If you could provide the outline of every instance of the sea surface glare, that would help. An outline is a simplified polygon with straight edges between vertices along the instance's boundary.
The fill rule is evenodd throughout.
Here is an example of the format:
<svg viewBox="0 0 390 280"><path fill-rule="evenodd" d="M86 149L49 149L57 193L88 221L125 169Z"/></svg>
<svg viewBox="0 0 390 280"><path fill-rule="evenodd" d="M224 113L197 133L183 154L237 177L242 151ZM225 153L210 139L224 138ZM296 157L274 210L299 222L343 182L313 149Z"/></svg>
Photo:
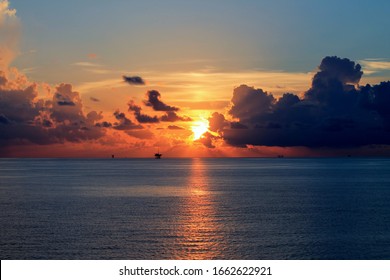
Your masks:
<svg viewBox="0 0 390 280"><path fill-rule="evenodd" d="M164 159L159 160L149 159L0 159L0 259L303 259L390 259L390 159L372 158L231 159Z"/></svg>

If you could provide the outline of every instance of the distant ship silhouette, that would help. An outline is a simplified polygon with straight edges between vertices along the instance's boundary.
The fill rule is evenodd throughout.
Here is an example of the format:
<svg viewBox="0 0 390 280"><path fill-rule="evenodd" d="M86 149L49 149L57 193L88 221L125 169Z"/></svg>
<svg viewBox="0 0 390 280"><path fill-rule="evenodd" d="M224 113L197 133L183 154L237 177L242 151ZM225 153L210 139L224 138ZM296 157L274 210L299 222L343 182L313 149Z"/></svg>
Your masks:
<svg viewBox="0 0 390 280"><path fill-rule="evenodd" d="M154 156L155 156L155 159L161 159L162 153L161 155L158 151Z"/></svg>

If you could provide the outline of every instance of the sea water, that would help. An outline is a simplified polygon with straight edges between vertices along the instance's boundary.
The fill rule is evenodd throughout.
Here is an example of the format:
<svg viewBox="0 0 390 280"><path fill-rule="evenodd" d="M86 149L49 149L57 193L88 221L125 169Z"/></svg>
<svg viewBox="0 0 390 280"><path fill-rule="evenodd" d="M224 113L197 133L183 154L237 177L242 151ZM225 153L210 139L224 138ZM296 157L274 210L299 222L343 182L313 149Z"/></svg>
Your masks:
<svg viewBox="0 0 390 280"><path fill-rule="evenodd" d="M160 160L150 159L0 159L0 259L303 259L390 259L390 158L288 158L262 159L258 158L174 159L164 158Z"/></svg>

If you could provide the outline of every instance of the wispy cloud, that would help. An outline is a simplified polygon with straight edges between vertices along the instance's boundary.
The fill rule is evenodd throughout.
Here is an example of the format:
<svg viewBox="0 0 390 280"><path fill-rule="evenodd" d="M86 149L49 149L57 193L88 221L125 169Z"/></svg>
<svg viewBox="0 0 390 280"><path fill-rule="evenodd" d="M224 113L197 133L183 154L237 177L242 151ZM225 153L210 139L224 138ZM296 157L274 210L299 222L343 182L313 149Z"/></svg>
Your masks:
<svg viewBox="0 0 390 280"><path fill-rule="evenodd" d="M307 89L311 81L312 73L275 71L265 71L251 70L253 71L230 72L205 71L191 72L155 72L150 71L146 72L140 71L135 72L148 80L145 90L151 90L155 89L164 93L168 91L171 101L179 102L198 108L199 102L206 103L199 108L216 101L226 103L230 98L231 90L243 84L250 84L261 88L278 96L286 92L301 94ZM76 87L82 94L95 91L104 88L121 88L126 86L121 77L115 78L111 75L115 74L119 71L114 71L109 73L111 77L106 79L101 79L80 84ZM98 69L93 67L88 67L91 69Z"/></svg>
<svg viewBox="0 0 390 280"><path fill-rule="evenodd" d="M76 62L72 64L76 66L87 67L102 67L102 65L95 63L80 61L82 62Z"/></svg>
<svg viewBox="0 0 390 280"><path fill-rule="evenodd" d="M112 79L98 80L100 81L87 82L80 84L77 86L77 90L81 92L82 93L86 93L105 88L112 87L118 87L123 86L122 80L121 80L117 78L110 78Z"/></svg>
<svg viewBox="0 0 390 280"><path fill-rule="evenodd" d="M369 75L385 71L390 71L390 61L380 58L376 59L368 59L360 60L359 62L362 66L363 70L366 75Z"/></svg>
<svg viewBox="0 0 390 280"><path fill-rule="evenodd" d="M28 68L24 68L20 70L21 72L25 74L29 74L34 73L37 68L38 67L30 67Z"/></svg>
<svg viewBox="0 0 390 280"><path fill-rule="evenodd" d="M275 71L266 71L248 70L250 71L231 72L209 71L204 72L200 71L196 72L154 73L150 73L147 77L149 82L149 86L156 87L160 86L175 91L185 90L194 92L199 100L210 99L211 96L220 99L225 95L234 88L242 84L252 84L258 86L277 95L286 92L302 93L310 84L312 73Z"/></svg>
<svg viewBox="0 0 390 280"><path fill-rule="evenodd" d="M85 71L96 74L108 74L112 72L113 71L109 70L103 65L86 61L79 61L81 62L76 62L71 65L75 66L80 67Z"/></svg>

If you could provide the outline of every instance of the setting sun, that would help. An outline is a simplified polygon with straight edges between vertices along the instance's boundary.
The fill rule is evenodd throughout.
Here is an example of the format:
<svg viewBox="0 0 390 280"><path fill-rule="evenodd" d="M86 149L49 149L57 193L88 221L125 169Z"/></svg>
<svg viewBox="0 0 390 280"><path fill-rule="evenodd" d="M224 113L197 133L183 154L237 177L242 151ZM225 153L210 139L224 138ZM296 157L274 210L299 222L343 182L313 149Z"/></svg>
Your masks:
<svg viewBox="0 0 390 280"><path fill-rule="evenodd" d="M203 134L208 131L209 125L208 121L206 120L199 120L201 121L196 121L192 127L191 125L191 129L193 133L193 139L194 141L200 139Z"/></svg>

